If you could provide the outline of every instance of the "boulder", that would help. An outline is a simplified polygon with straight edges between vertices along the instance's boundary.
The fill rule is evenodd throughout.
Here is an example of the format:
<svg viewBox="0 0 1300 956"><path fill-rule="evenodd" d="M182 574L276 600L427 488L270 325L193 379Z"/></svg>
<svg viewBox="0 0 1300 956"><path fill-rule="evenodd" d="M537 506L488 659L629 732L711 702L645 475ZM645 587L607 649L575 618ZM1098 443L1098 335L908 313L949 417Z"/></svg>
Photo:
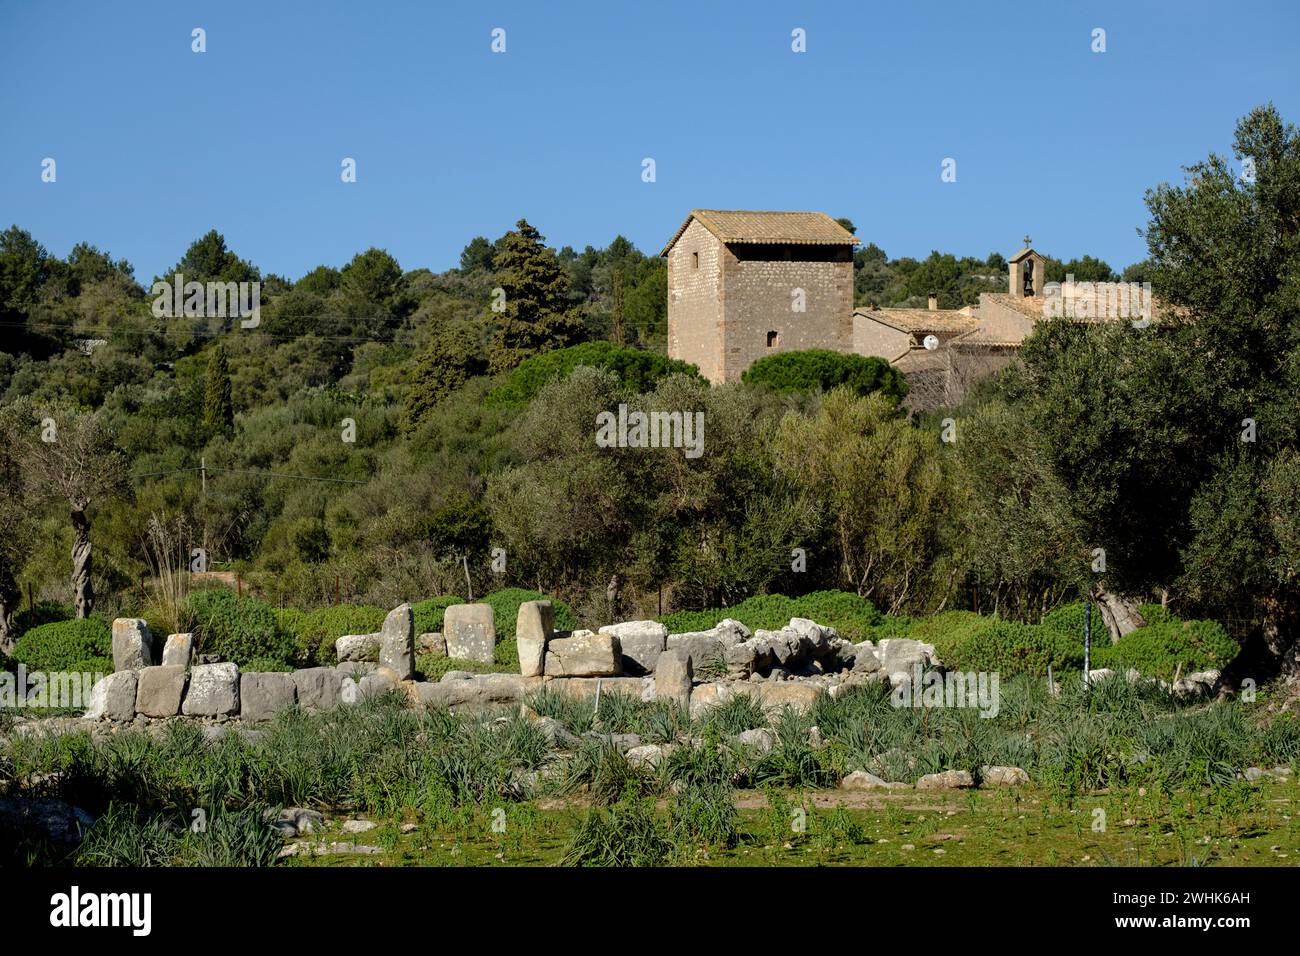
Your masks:
<svg viewBox="0 0 1300 956"><path fill-rule="evenodd" d="M115 671L136 670L154 665L155 657L154 641L145 619L120 618L113 621L111 646Z"/></svg>
<svg viewBox="0 0 1300 956"><path fill-rule="evenodd" d="M653 674L659 656L665 650L668 631L666 626L657 622L648 621L628 621L601 627L599 633L612 635L618 639L622 656L622 665L625 673L633 675Z"/></svg>
<svg viewBox="0 0 1300 956"><path fill-rule="evenodd" d="M345 635L338 638L335 642L336 659L340 663L371 662L377 662L379 658L381 638L379 633L371 634Z"/></svg>
<svg viewBox="0 0 1300 956"><path fill-rule="evenodd" d="M318 667L294 671L292 675L295 683L298 704L305 709L315 711L332 710L339 705L343 675L334 668L326 667Z"/></svg>
<svg viewBox="0 0 1300 956"><path fill-rule="evenodd" d="M159 665L142 668L137 675L137 688L135 711L147 717L159 718L175 716L180 712L186 685L186 668Z"/></svg>
<svg viewBox="0 0 1300 956"><path fill-rule="evenodd" d="M297 685L292 673L267 672L263 673L243 673L240 677L240 717L246 721L259 721L272 719L278 714L294 705L297 698Z"/></svg>
<svg viewBox="0 0 1300 956"><path fill-rule="evenodd" d="M833 652L835 648L833 641L839 637L838 632L834 628L820 625L810 619L792 618L786 628L799 634L806 652L813 657L820 659L827 656Z"/></svg>
<svg viewBox="0 0 1300 956"><path fill-rule="evenodd" d="M674 701L689 712L692 704L693 665L688 651L683 648L666 649L658 658L654 678L655 699Z"/></svg>
<svg viewBox="0 0 1300 956"><path fill-rule="evenodd" d="M798 713L806 713L824 692L824 687L819 684L797 681L783 681L781 682L766 682L758 685L759 702L765 712L772 713L788 708Z"/></svg>
<svg viewBox="0 0 1300 956"><path fill-rule="evenodd" d="M436 684L418 683L412 685L418 701L424 706L437 706L449 708L465 707L470 708L499 704L518 703L542 686L542 678L537 677L529 678L514 674L493 673L472 675L465 679L453 680L444 680Z"/></svg>
<svg viewBox="0 0 1300 956"><path fill-rule="evenodd" d="M524 601L519 608L516 624L516 642L521 675L527 677L541 676L544 671L546 650L554 632L554 611L550 600Z"/></svg>
<svg viewBox="0 0 1300 956"><path fill-rule="evenodd" d="M683 650L691 661L693 672L708 671L725 667L727 648L732 645L723 641L714 630L702 632L696 632L667 636L665 643L666 650Z"/></svg>
<svg viewBox="0 0 1300 956"><path fill-rule="evenodd" d="M396 678L395 672L382 666L373 672L364 676L357 682L357 700L363 700L382 695L390 691L397 689L400 682Z"/></svg>
<svg viewBox="0 0 1300 956"><path fill-rule="evenodd" d="M839 652L841 659L851 660L850 667L856 672L864 674L874 673L882 670L881 661L872 642L865 641L858 644L851 644L841 648Z"/></svg>
<svg viewBox="0 0 1300 956"><path fill-rule="evenodd" d="M639 746L628 749L624 755L629 765L636 767L653 769L658 767L669 753L664 745L650 744L644 744Z"/></svg>
<svg viewBox="0 0 1300 956"><path fill-rule="evenodd" d="M381 629L378 661L381 667L388 667L396 673L399 680L411 680L415 672L415 640L413 611L409 603L403 603L389 612L384 621Z"/></svg>
<svg viewBox="0 0 1300 956"><path fill-rule="evenodd" d="M770 753L777 743L777 736L775 731L769 728L755 728L743 732L732 738L735 743L752 750L761 756Z"/></svg>
<svg viewBox="0 0 1300 956"><path fill-rule="evenodd" d="M622 655L618 639L610 634L596 634L589 631L577 631L568 637L551 639L545 654L544 673L548 676L616 676L622 673Z"/></svg>
<svg viewBox="0 0 1300 956"><path fill-rule="evenodd" d="M840 787L846 790L885 790L907 788L906 784L887 782L874 774L863 770L858 770L847 775L841 782Z"/></svg>
<svg viewBox="0 0 1300 956"><path fill-rule="evenodd" d="M756 696L763 685L740 681L716 681L695 685L690 689L689 712L693 719L701 716L713 707L723 704L737 696Z"/></svg>
<svg viewBox="0 0 1300 956"><path fill-rule="evenodd" d="M974 777L967 771L961 770L948 770L938 773L928 774L920 777L916 784L916 789L921 790L964 789L975 787Z"/></svg>
<svg viewBox="0 0 1300 956"><path fill-rule="evenodd" d="M89 702L89 707L84 716L88 719L106 719L120 721L132 720L136 712L137 682L137 671L124 670L108 675L96 683L92 689Z"/></svg>
<svg viewBox="0 0 1300 956"><path fill-rule="evenodd" d="M177 666L188 669L192 662L194 647L193 637L192 633L170 634L166 639L163 650L161 663L165 666Z"/></svg>
<svg viewBox="0 0 1300 956"><path fill-rule="evenodd" d="M57 799L45 797L0 796L0 830L19 835L48 840L57 850L66 851L78 844L96 819L82 809Z"/></svg>
<svg viewBox="0 0 1300 956"><path fill-rule="evenodd" d="M191 669L189 684L182 706L182 713L188 716L224 716L235 715L240 712L240 675L238 667L233 662L197 666Z"/></svg>
<svg viewBox="0 0 1300 956"><path fill-rule="evenodd" d="M876 649L875 655L879 660L882 669L889 675L901 673L911 675L918 664L924 669L935 666L939 663L933 646L908 638L890 638L881 641Z"/></svg>
<svg viewBox="0 0 1300 956"><path fill-rule="evenodd" d="M417 655L427 655L435 657L447 657L447 651L446 640L441 632L425 632L416 637L416 649Z"/></svg>
<svg viewBox="0 0 1300 956"><path fill-rule="evenodd" d="M598 689L602 696L612 694L622 694L637 700L650 701L655 699L654 677L597 677L591 678L566 677L562 678L547 678L545 685L548 690L583 700L593 700Z"/></svg>
<svg viewBox="0 0 1300 956"><path fill-rule="evenodd" d="M784 668L793 668L808 656L808 650L805 646L802 636L796 631L788 627L777 631L755 630L754 637L761 655L771 658L771 666L778 666Z"/></svg>
<svg viewBox="0 0 1300 956"><path fill-rule="evenodd" d="M448 607L444 613L444 632L448 658L490 663L494 661L495 633L494 611L490 605L481 604L459 604Z"/></svg>
<svg viewBox="0 0 1300 956"><path fill-rule="evenodd" d="M1026 771L1018 767L990 766L983 766L980 772L981 780L985 786L1019 786L1026 785L1031 781Z"/></svg>

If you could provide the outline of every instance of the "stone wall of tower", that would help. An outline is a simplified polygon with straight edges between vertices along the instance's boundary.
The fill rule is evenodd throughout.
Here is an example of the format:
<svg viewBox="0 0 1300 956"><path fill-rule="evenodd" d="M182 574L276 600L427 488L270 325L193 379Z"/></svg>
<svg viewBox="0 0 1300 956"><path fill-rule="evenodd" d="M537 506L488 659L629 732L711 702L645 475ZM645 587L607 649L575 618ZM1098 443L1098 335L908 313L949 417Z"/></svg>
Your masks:
<svg viewBox="0 0 1300 956"><path fill-rule="evenodd" d="M667 258L668 301L667 305L668 357L695 364L710 382L724 381L723 360L722 256L724 251L722 243L697 221L693 220L669 251Z"/></svg>

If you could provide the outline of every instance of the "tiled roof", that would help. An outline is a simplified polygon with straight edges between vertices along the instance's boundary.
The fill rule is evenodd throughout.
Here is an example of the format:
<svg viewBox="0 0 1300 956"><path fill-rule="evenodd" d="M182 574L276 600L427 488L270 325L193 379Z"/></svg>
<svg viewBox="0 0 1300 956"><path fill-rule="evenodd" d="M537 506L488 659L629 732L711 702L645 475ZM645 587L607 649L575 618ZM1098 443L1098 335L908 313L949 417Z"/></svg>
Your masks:
<svg viewBox="0 0 1300 956"><path fill-rule="evenodd" d="M974 329L978 323L976 319L959 310L944 310L889 308L865 309L857 308L854 314L870 318L903 332L960 332Z"/></svg>
<svg viewBox="0 0 1300 956"><path fill-rule="evenodd" d="M852 245L859 241L831 217L819 212L792 212L694 209L659 255L666 255L694 219L698 221L722 242L730 243L833 245Z"/></svg>

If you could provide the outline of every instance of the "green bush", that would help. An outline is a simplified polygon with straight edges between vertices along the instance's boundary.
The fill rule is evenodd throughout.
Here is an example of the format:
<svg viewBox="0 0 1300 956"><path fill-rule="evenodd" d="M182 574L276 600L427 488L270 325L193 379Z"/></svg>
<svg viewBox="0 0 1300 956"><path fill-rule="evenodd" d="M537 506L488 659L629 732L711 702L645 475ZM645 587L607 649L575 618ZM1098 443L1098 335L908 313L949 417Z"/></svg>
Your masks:
<svg viewBox="0 0 1300 956"><path fill-rule="evenodd" d="M442 631L444 613L446 608L454 604L464 603L463 598L448 595L430 598L413 605L413 610L416 635Z"/></svg>
<svg viewBox="0 0 1300 956"><path fill-rule="evenodd" d="M1134 668L1146 676L1172 680L1178 672L1183 676L1198 671L1222 668L1236 656L1240 647L1217 622L1206 620L1183 621L1167 618L1162 621L1137 629L1113 644L1106 642L1093 650L1092 663L1094 667Z"/></svg>
<svg viewBox="0 0 1300 956"><path fill-rule="evenodd" d="M266 658L287 663L294 662L295 646L293 637L280 629L278 618L271 606L255 598L242 596L223 588L213 588L193 592L186 601L195 622L193 634L197 649L202 653L218 655L241 666L258 658Z"/></svg>
<svg viewBox="0 0 1300 956"><path fill-rule="evenodd" d="M508 588L489 594L481 600L492 607L494 612L497 641L514 640L518 611L521 604L533 600L551 600L554 613L554 625L557 630L575 630L578 626L576 618L566 604L539 592L516 588Z"/></svg>
<svg viewBox="0 0 1300 956"><path fill-rule="evenodd" d="M908 387L904 376L884 359L841 353L822 348L782 352L763 357L751 365L741 376L741 381L748 385L765 385L779 392L806 392L818 389L826 391L844 385L860 396L879 391L896 402L907 396Z"/></svg>
<svg viewBox="0 0 1300 956"><path fill-rule="evenodd" d="M92 656L74 663L68 670L74 673L80 673L99 674L105 676L113 673L115 668L111 658L104 656Z"/></svg>
<svg viewBox="0 0 1300 956"><path fill-rule="evenodd" d="M775 594L754 596L733 607L700 611L680 611L661 616L658 620L669 628L670 633L684 633L710 629L727 617L739 621L751 629L778 629L787 625L791 618L799 617L811 619L820 624L833 627L846 639L855 642L873 638L880 629L905 631L905 622L887 617L866 600L848 592L828 590L810 593L796 598ZM902 633L886 633L882 636L902 636Z"/></svg>
<svg viewBox="0 0 1300 956"><path fill-rule="evenodd" d="M315 665L330 666L336 662L335 641L344 635L374 633L380 629L387 612L379 607L361 605L341 604L336 606L320 608L304 615L293 632L295 649L295 660L305 666Z"/></svg>
<svg viewBox="0 0 1300 956"><path fill-rule="evenodd" d="M979 625L966 632L966 636L946 654L940 653L936 644L936 650L944 664L951 668L968 671L998 672L1003 679L1019 674L1046 676L1049 664L1057 674L1066 669L1082 669L1082 643L1048 627L992 618L987 618Z"/></svg>
<svg viewBox="0 0 1300 956"><path fill-rule="evenodd" d="M693 365L650 352L619 346L607 341L590 341L566 348L553 350L526 359L515 368L502 384L489 393L487 401L490 405L521 406L530 402L547 383L568 377L576 367L585 366L607 369L616 375L621 385L638 393L650 390L660 379L675 373L701 378L698 369Z"/></svg>
<svg viewBox="0 0 1300 956"><path fill-rule="evenodd" d="M111 658L111 625L100 617L91 617L79 620L58 621L37 626L28 631L18 640L13 653L13 661L24 665L28 671L71 671L76 664L89 658Z"/></svg>
<svg viewBox="0 0 1300 956"><path fill-rule="evenodd" d="M70 606L48 601L38 601L33 608L21 610L14 614L11 623L12 633L19 636L31 629L49 623L74 619L74 609Z"/></svg>
<svg viewBox="0 0 1300 956"><path fill-rule="evenodd" d="M258 657L250 660L240 665L241 671L246 672L290 672L294 670L293 666L272 658Z"/></svg>

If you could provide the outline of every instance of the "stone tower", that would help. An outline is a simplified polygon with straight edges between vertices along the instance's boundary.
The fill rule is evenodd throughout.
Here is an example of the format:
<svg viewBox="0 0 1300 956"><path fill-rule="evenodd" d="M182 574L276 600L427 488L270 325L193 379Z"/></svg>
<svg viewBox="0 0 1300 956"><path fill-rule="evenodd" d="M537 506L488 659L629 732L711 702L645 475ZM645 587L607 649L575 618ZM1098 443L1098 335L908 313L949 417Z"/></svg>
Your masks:
<svg viewBox="0 0 1300 956"><path fill-rule="evenodd" d="M668 356L692 363L712 382L736 381L755 360L775 352L819 348L849 353L853 346L853 247L859 240L824 213L732 211L694 209L661 253L668 265Z"/></svg>

